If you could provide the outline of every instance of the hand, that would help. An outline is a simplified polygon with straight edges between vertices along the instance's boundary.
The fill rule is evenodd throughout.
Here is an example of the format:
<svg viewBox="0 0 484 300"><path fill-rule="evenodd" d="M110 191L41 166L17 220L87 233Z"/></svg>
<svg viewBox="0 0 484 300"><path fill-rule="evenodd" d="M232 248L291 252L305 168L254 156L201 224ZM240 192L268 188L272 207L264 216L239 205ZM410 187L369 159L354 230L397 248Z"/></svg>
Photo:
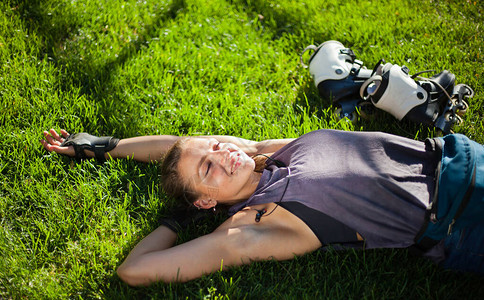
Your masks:
<svg viewBox="0 0 484 300"><path fill-rule="evenodd" d="M74 146L61 146L62 142L69 136L68 132L62 129L61 130L62 138L54 129L50 129L49 132L44 130L43 134L45 139L40 140L41 143L46 150L50 152L54 152L72 157L75 156Z"/></svg>

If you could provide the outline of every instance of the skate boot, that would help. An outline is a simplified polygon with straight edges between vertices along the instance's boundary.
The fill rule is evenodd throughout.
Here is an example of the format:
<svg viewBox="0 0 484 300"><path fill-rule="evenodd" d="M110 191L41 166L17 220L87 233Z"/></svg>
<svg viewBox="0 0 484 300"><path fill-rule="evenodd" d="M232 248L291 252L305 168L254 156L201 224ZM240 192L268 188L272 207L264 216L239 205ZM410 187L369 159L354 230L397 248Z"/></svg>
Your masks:
<svg viewBox="0 0 484 300"><path fill-rule="evenodd" d="M337 107L336 111L337 117L342 118L346 117L352 121L357 119L356 107L367 108L362 110L368 111L371 110L371 103L362 99L359 95L360 86L372 75L372 70L368 70L363 66L363 62L356 59L354 52L349 48L344 47L342 43L331 40L323 43L317 47L313 45L308 46L301 55L301 62L304 67L309 67L309 71L313 78L320 95L323 99L327 100ZM307 65L303 62L302 55L309 50L314 50Z"/></svg>
<svg viewBox="0 0 484 300"><path fill-rule="evenodd" d="M418 76L423 73L433 71L424 71L410 76L408 68L380 61L372 70L368 70L361 61L357 60L353 51L337 41L327 41L317 47L313 45L308 46L301 55L301 62L304 67L309 67L309 71L322 98L328 100L337 107L336 112L337 117L342 118L346 117L352 121L357 120L357 109L362 117L375 113L373 107L381 109L393 115L399 120L405 118L413 122L434 126L446 134L450 132L453 125L462 122L461 116L468 110L468 99L473 97L474 92L468 85L460 84L454 87L455 75L446 70L429 78ZM310 57L307 66L303 61L302 55L310 50L314 51Z"/></svg>
<svg viewBox="0 0 484 300"><path fill-rule="evenodd" d="M454 87L455 75L445 70L429 78L418 76L421 74L428 71L420 72L410 77L408 67L402 67L388 63L384 64L378 63L371 77L366 80L361 86L360 91L360 95L362 99L371 101L376 107L385 111L391 114L399 120L405 118L413 122L434 126L446 134L450 133L453 125L462 122L460 115L464 114L467 110L468 106L467 99L473 97L473 91L469 86L461 84ZM420 80L416 82L415 78Z"/></svg>

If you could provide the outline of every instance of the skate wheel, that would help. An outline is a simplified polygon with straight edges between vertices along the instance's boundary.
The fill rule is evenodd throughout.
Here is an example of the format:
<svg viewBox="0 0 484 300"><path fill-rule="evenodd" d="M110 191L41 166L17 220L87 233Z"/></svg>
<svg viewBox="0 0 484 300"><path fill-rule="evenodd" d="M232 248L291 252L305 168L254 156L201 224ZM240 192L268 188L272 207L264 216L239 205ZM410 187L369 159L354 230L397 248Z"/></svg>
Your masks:
<svg viewBox="0 0 484 300"><path fill-rule="evenodd" d="M453 114L451 112L447 112L444 114L445 120L445 121L449 122L453 122L454 118Z"/></svg>
<svg viewBox="0 0 484 300"><path fill-rule="evenodd" d="M463 116L466 114L469 107L468 103L466 101L462 101L462 103L461 103L459 108L458 109L457 114L462 117Z"/></svg>
<svg viewBox="0 0 484 300"><path fill-rule="evenodd" d="M373 118L376 114L377 113L376 108L372 103L367 101L363 101L358 104L358 109L359 113L362 118L367 120Z"/></svg>
<svg viewBox="0 0 484 300"><path fill-rule="evenodd" d="M445 116L445 121L449 122L453 124L458 124L462 122L462 118L458 115L454 114L451 112L446 112L444 116Z"/></svg>
<svg viewBox="0 0 484 300"><path fill-rule="evenodd" d="M354 111L350 113L343 113L342 108L337 108L335 111L335 115L337 120L348 119L349 122L355 123L357 119L357 115L356 111Z"/></svg>
<svg viewBox="0 0 484 300"><path fill-rule="evenodd" d="M458 84L454 87L454 91L460 91L461 89L465 89L465 92L463 93L466 98L472 98L474 96L474 92L468 85L464 84Z"/></svg>

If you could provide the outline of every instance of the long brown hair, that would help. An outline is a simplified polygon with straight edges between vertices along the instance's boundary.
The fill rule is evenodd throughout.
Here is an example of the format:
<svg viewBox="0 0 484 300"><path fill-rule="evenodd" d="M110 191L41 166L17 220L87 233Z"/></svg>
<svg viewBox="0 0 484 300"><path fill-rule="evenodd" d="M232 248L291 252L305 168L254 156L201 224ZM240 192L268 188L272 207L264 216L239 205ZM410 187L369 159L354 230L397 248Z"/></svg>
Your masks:
<svg viewBox="0 0 484 300"><path fill-rule="evenodd" d="M184 201L186 205L192 204L196 201L199 195L191 188L189 184L180 174L178 167L184 146L188 138L181 138L172 146L164 156L160 171L161 183L164 192L175 199Z"/></svg>
<svg viewBox="0 0 484 300"><path fill-rule="evenodd" d="M266 166L267 157L269 157L274 153L268 153L266 154L257 154L251 157L255 162L255 167L254 171L259 173L263 173L262 172Z"/></svg>

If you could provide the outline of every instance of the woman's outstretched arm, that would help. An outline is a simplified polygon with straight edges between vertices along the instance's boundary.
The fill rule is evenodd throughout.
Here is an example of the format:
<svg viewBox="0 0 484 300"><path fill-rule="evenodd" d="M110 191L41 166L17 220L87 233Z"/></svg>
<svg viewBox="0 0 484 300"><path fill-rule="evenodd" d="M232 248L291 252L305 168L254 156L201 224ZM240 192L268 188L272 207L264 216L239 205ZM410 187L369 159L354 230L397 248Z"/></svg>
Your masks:
<svg viewBox="0 0 484 300"><path fill-rule="evenodd" d="M115 148L104 155L107 160L109 157L116 158L131 158L143 162L159 161L170 147L179 139L179 137L170 135L160 135L156 136L142 136L124 139L121 139ZM53 128L48 131L43 131L44 138L41 142L45 149L50 152L54 152L65 155L74 156L75 154L73 146L61 146L62 142L70 135L67 131L61 130L59 135ZM94 157L94 152L87 150L84 151L88 157Z"/></svg>
<svg viewBox="0 0 484 300"><path fill-rule="evenodd" d="M147 285L155 281L174 282L185 282L199 277L205 274L212 273L227 267L247 264L253 261L274 259L279 260L285 260L314 250L322 246L319 240L305 223L282 207L278 207L269 217L263 217L257 224L255 220L256 210L249 209L239 212L228 220L212 233L171 248L176 236L171 230L164 226L159 227L139 243L119 267L117 273L122 280L132 286ZM271 203L257 206L258 210L264 208L270 211L276 204Z"/></svg>
<svg viewBox="0 0 484 300"><path fill-rule="evenodd" d="M112 150L106 153L106 158L131 158L138 161L145 162L158 162L180 137L171 135L154 135L152 136L143 136L121 139L116 147ZM294 139L276 139L257 142L241 138L230 136L201 136L204 137L211 137L215 138L221 142L228 143L232 143L236 145L249 155L260 153L271 153L276 151ZM74 156L74 150L72 146L60 146L69 133L63 129L59 135L54 129L48 131L44 131L44 139L40 141L46 150L51 151L70 156ZM87 157L94 157L93 151L85 150Z"/></svg>

